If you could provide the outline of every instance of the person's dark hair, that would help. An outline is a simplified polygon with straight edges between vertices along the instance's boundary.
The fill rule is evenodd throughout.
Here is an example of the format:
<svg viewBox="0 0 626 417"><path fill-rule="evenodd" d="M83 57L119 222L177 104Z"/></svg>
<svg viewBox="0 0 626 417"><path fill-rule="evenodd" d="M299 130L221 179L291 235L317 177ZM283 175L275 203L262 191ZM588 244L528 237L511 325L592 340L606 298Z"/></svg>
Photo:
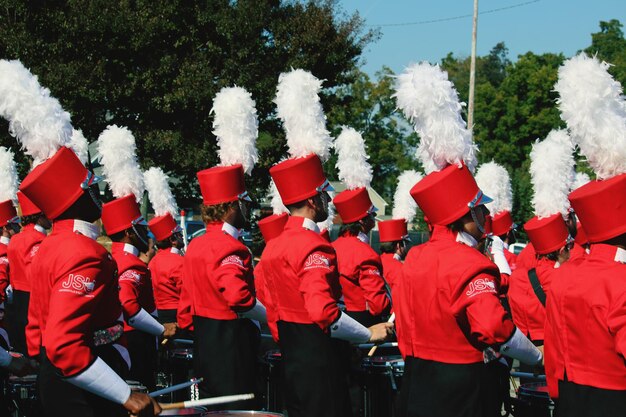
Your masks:
<svg viewBox="0 0 626 417"><path fill-rule="evenodd" d="M287 209L291 212L291 211L300 209L306 205L308 199L306 199L292 204L286 205Z"/></svg>
<svg viewBox="0 0 626 417"><path fill-rule="evenodd" d="M201 207L201 213L202 219L205 224L211 223L218 222L222 221L223 217L225 216L232 205L238 202L228 202L209 206L202 204Z"/></svg>
<svg viewBox="0 0 626 417"><path fill-rule="evenodd" d="M125 236L127 230L129 230L130 229L126 229L119 232L113 234L109 236L112 241L117 242L121 241Z"/></svg>
<svg viewBox="0 0 626 417"><path fill-rule="evenodd" d="M461 218L452 223L447 226L452 232L460 232L463 230L464 224L464 223Z"/></svg>
<svg viewBox="0 0 626 417"><path fill-rule="evenodd" d="M397 245L401 242L399 241L393 241L389 242L381 242L379 246L381 253L395 253Z"/></svg>
<svg viewBox="0 0 626 417"><path fill-rule="evenodd" d="M160 250L167 249L173 246L170 238L168 238L163 240L155 242L155 246Z"/></svg>
<svg viewBox="0 0 626 417"><path fill-rule="evenodd" d="M41 213L30 215L21 217L21 222L22 226L25 226L29 224L36 224L43 214Z"/></svg>
<svg viewBox="0 0 626 417"><path fill-rule="evenodd" d="M362 228L361 224L358 222L352 222L354 223L343 224L341 225L339 233L340 236L348 235L351 236L356 236L361 232Z"/></svg>
<svg viewBox="0 0 626 417"><path fill-rule="evenodd" d="M89 222L93 222L100 218L101 214L101 207L96 204L92 195L97 195L97 184L93 184L89 189L83 191L79 198L67 209L55 219L49 219L52 220L77 219Z"/></svg>

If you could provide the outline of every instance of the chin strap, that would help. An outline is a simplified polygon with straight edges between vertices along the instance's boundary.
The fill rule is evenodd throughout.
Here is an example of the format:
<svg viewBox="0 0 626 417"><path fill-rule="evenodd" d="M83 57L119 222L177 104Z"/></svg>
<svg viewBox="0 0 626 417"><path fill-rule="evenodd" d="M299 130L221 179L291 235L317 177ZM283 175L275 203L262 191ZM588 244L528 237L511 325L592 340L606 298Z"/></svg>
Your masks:
<svg viewBox="0 0 626 417"><path fill-rule="evenodd" d="M149 248L149 242L146 241L141 235L135 226L135 224L132 224L132 229L137 237L143 243L147 249L146 250L150 249Z"/></svg>
<svg viewBox="0 0 626 417"><path fill-rule="evenodd" d="M486 234L484 226L484 224L481 225L478 220L477 218L476 211L476 207L472 207L471 209L470 207L470 212L472 219L476 225L479 231L484 235Z"/></svg>

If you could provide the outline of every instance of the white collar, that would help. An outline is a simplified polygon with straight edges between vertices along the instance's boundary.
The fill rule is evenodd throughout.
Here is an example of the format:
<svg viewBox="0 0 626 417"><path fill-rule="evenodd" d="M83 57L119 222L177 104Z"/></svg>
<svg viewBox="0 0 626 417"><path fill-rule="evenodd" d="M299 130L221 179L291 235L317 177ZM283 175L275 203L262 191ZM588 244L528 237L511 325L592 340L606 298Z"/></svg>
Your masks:
<svg viewBox="0 0 626 417"><path fill-rule="evenodd" d="M320 233L320 230L318 225L313 220L306 218L304 218L302 226L306 229L313 231L318 234Z"/></svg>
<svg viewBox="0 0 626 417"><path fill-rule="evenodd" d="M615 262L624 263L626 263L626 250L623 249L618 247L617 249L616 247L616 253L614 258Z"/></svg>
<svg viewBox="0 0 626 417"><path fill-rule="evenodd" d="M366 244L369 244L369 236L363 233L364 232L359 232L357 236L356 235L357 239Z"/></svg>
<svg viewBox="0 0 626 417"><path fill-rule="evenodd" d="M8 245L10 241L10 238L5 236L0 236L0 243L5 244L3 245Z"/></svg>
<svg viewBox="0 0 626 417"><path fill-rule="evenodd" d="M81 234L93 240L95 240L99 237L100 233L99 227L92 223L77 219L74 219L73 231Z"/></svg>
<svg viewBox="0 0 626 417"><path fill-rule="evenodd" d="M241 235L241 231L230 224L226 222L224 222L221 230L230 235L235 239L238 240Z"/></svg>
<svg viewBox="0 0 626 417"><path fill-rule="evenodd" d="M402 261L402 259L400 255L396 253L394 253L393 256L394 259L400 262Z"/></svg>
<svg viewBox="0 0 626 417"><path fill-rule="evenodd" d="M139 250L131 244L125 243L123 248L124 252L129 253L135 256L138 256L139 254Z"/></svg>
<svg viewBox="0 0 626 417"><path fill-rule="evenodd" d="M476 248L478 244L477 240L472 236L464 231L460 231L457 235L456 240L458 242L464 244L473 248Z"/></svg>
<svg viewBox="0 0 626 417"><path fill-rule="evenodd" d="M175 254L179 254L181 253L179 249L174 247L171 247L170 250L171 253Z"/></svg>
<svg viewBox="0 0 626 417"><path fill-rule="evenodd" d="M40 224L35 224L34 229L41 233L45 235L47 235L47 233L46 229L39 225Z"/></svg>
<svg viewBox="0 0 626 417"><path fill-rule="evenodd" d="M509 244L505 242L503 242L503 245L504 249L508 250L509 248Z"/></svg>
<svg viewBox="0 0 626 417"><path fill-rule="evenodd" d="M556 261L553 268L556 269L560 268L561 265L559 261Z"/></svg>

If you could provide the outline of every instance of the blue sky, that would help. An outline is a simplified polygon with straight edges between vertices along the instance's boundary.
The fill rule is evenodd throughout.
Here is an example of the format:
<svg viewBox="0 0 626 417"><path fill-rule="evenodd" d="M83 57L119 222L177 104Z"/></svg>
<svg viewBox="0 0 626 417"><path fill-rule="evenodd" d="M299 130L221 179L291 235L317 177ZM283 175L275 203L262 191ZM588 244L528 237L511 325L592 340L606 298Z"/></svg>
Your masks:
<svg viewBox="0 0 626 417"><path fill-rule="evenodd" d="M591 44L591 33L599 32L599 21L617 19L626 25L626 0L520 0L479 0L479 12L483 12L528 3L514 8L479 15L477 51L478 55L485 55L497 42L504 41L509 50L509 56L513 61L520 54L530 51L537 53L552 52L562 52L568 57ZM467 17L453 20L400 26L380 26L383 35L377 42L369 45L364 53L364 71L372 75L385 64L397 73L401 72L408 64L425 60L436 63L450 51L457 56L469 56L471 51L472 18ZM372 26L430 21L473 14L473 0L340 0L340 7L347 13L358 11L368 24Z"/></svg>

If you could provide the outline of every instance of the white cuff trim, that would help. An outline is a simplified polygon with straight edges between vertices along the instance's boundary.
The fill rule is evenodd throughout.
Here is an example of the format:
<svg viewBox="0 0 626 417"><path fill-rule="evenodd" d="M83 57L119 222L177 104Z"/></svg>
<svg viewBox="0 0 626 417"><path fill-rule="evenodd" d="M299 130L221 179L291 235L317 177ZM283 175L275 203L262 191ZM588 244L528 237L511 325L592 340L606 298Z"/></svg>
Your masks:
<svg viewBox="0 0 626 417"><path fill-rule="evenodd" d="M137 314L127 320L128 324L134 328L156 336L160 336L164 331L164 326L161 324L151 315L142 308Z"/></svg>
<svg viewBox="0 0 626 417"><path fill-rule="evenodd" d="M543 358L541 351L535 347L531 341L518 329L516 329L512 337L500 347L500 353L509 357L520 360L522 362L529 365L534 365L540 363Z"/></svg>
<svg viewBox="0 0 626 417"><path fill-rule="evenodd" d="M119 404L124 404L130 396L131 392L130 388L125 381L118 376L99 356L94 363L78 375L68 378L67 381L80 388Z"/></svg>
<svg viewBox="0 0 626 417"><path fill-rule="evenodd" d="M330 326L331 333L331 337L340 339L355 343L365 343L369 341L371 337L371 331L352 318L342 312L337 321Z"/></svg>
<svg viewBox="0 0 626 417"><path fill-rule="evenodd" d="M0 348L0 367L5 367L9 366L12 360L12 357L9 352L2 348Z"/></svg>
<svg viewBox="0 0 626 417"><path fill-rule="evenodd" d="M240 313L238 316L261 322L267 322L266 312L266 308L261 302L258 298L254 307L247 311Z"/></svg>

